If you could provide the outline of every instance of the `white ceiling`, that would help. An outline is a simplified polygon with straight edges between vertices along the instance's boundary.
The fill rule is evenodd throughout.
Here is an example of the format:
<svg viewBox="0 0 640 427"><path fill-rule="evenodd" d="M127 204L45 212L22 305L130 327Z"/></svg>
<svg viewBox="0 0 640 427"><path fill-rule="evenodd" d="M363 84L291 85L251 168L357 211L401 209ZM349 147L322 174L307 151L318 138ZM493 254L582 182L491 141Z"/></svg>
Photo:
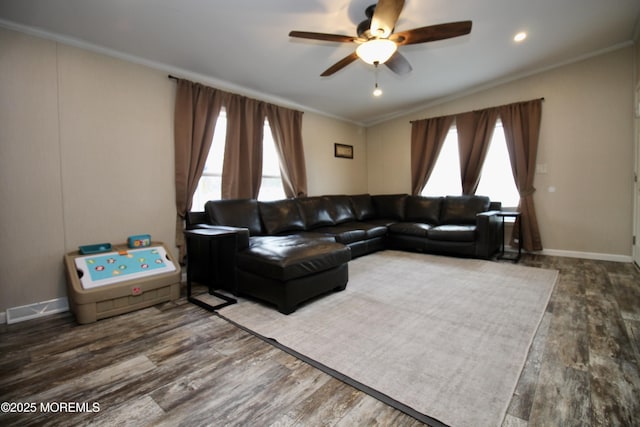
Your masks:
<svg viewBox="0 0 640 427"><path fill-rule="evenodd" d="M383 97L375 98L371 94L375 78L373 67L358 60L330 77L319 77L324 70L351 52L355 45L288 38L290 29L356 36L356 25L365 18L364 9L376 0L6 0L0 0L0 25L111 54L155 67L182 77L196 79L216 87L296 108L319 112L366 125L434 103L438 100L539 71L630 43L638 31L640 0L407 0L396 26L397 31L453 21L473 20L473 28L469 35L449 40L399 47L413 67L411 74L399 76L382 66L377 76L384 91ZM511 39L518 31L528 31L529 37L518 45Z"/></svg>

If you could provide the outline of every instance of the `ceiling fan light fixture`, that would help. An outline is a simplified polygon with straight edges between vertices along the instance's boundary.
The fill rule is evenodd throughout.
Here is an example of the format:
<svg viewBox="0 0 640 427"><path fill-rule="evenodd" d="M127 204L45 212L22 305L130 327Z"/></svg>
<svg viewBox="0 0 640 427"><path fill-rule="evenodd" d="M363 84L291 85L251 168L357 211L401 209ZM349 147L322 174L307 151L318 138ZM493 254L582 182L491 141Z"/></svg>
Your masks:
<svg viewBox="0 0 640 427"><path fill-rule="evenodd" d="M401 46L410 45L449 39L469 34L472 27L472 21L459 21L427 26L393 33L406 0L378 0L377 3L366 8L365 13L367 19L357 25L357 37L334 34L321 33L302 31L291 31L288 36L306 39L343 43L353 43L357 45L357 49L331 66L320 75L324 77L330 76L350 64L359 59L368 64L384 64L393 72L399 75L408 74L412 69L411 65L398 50Z"/></svg>
<svg viewBox="0 0 640 427"><path fill-rule="evenodd" d="M372 39L362 44L356 49L356 53L360 59L369 64L377 63L382 64L386 62L393 55L397 49L397 45L393 41L386 39Z"/></svg>
<svg viewBox="0 0 640 427"><path fill-rule="evenodd" d="M379 86L377 82L374 87L373 93L372 91L373 96L378 97L382 95L382 90Z"/></svg>

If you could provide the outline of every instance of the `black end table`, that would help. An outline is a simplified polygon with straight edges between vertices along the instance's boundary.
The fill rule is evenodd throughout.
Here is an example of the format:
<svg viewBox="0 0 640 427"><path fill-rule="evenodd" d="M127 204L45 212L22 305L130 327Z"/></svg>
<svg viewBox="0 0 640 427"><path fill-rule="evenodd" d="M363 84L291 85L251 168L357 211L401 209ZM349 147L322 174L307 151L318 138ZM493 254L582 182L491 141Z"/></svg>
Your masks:
<svg viewBox="0 0 640 427"><path fill-rule="evenodd" d="M234 257L237 249L237 237L235 231L203 228L184 231L187 245L187 300L211 312L236 303L236 299L215 291L222 288L231 291L235 296L236 292L235 269L235 260L230 260L229 257ZM192 295L192 282L194 278L208 286L209 294L221 299L226 302L213 306Z"/></svg>
<svg viewBox="0 0 640 427"><path fill-rule="evenodd" d="M522 252L522 240L523 242L522 229L521 212L513 211L500 211L496 215L502 218L502 225L501 238L502 236L500 253L496 259L503 260L510 260L516 263L520 260ZM506 254L505 249L505 218L514 218L514 222L518 224L518 251L516 255L510 254Z"/></svg>

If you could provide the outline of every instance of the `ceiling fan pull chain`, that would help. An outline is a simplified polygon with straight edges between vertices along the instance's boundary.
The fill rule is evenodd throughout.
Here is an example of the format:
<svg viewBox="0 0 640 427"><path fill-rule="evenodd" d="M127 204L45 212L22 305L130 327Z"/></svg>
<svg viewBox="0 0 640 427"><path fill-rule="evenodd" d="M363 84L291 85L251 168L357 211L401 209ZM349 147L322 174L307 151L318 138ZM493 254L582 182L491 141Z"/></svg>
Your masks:
<svg viewBox="0 0 640 427"><path fill-rule="evenodd" d="M373 93L372 91L373 96L378 97L382 95L382 90L379 86L378 81L379 66L379 62L375 61L377 62L374 62L374 69L375 83Z"/></svg>

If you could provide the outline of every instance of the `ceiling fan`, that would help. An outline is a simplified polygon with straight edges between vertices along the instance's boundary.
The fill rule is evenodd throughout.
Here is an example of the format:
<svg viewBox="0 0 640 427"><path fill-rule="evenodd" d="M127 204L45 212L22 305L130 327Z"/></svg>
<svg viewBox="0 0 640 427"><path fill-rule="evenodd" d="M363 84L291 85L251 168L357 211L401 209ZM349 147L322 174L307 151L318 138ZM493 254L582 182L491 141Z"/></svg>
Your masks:
<svg viewBox="0 0 640 427"><path fill-rule="evenodd" d="M405 57L396 50L400 46L435 41L461 36L470 33L472 25L472 21L463 21L427 26L410 30L394 33L394 28L404 5L404 0L379 0L377 4L369 6L365 12L367 19L361 22L357 27L357 36L351 36L300 31L291 31L288 36L293 37L343 43L354 43L359 44L356 50L324 71L320 76L330 76L359 58L368 63L374 65L385 64L389 69L398 74L405 74L411 71L412 67Z"/></svg>

